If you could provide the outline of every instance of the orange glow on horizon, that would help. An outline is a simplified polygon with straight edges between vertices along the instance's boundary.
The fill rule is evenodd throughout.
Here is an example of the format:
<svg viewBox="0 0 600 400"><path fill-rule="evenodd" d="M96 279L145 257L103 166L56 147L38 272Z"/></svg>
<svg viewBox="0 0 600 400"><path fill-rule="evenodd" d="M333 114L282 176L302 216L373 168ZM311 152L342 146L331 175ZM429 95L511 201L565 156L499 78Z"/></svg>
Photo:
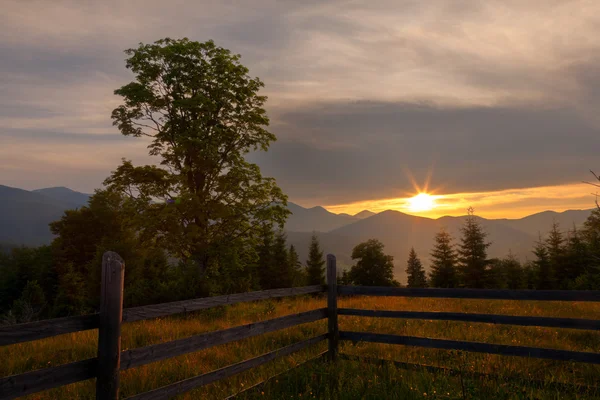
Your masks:
<svg viewBox="0 0 600 400"><path fill-rule="evenodd" d="M353 215L365 209L377 213L387 210L394 210L409 214L432 218L465 215L469 206L474 207L476 215L487 218L519 218L542 211L551 210L559 212L571 209L591 209L595 207L593 189L589 184L581 183L563 185L501 190L484 192L434 194L419 190L414 196L367 200L353 203L324 206L328 211L335 213L347 213Z"/></svg>

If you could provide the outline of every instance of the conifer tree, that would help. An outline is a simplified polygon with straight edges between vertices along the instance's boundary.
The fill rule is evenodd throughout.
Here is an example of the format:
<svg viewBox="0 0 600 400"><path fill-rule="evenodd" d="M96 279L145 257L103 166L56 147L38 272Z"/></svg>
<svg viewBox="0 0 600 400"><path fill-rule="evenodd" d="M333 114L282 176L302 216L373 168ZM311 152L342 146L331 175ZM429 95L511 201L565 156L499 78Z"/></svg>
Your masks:
<svg viewBox="0 0 600 400"><path fill-rule="evenodd" d="M550 262L547 249L540 235L539 240L536 244L533 252L536 257L534 263L536 270L537 280L536 289L545 290L555 289L555 280L552 268Z"/></svg>
<svg viewBox="0 0 600 400"><path fill-rule="evenodd" d="M565 246L565 254L564 261L566 269L566 274L568 277L568 289L573 289L573 284L578 278L589 270L590 264L590 256L587 245L584 241L581 233L573 225L573 229L569 233Z"/></svg>
<svg viewBox="0 0 600 400"><path fill-rule="evenodd" d="M459 269L464 286L470 288L484 288L486 280L486 268L488 264L487 253L487 248L492 244L485 241L487 235L476 219L473 208L471 206L468 210L468 216L463 227L461 229L462 234L461 243L458 250Z"/></svg>
<svg viewBox="0 0 600 400"><path fill-rule="evenodd" d="M413 246L410 251L409 256L407 263L407 267L406 271L407 275L407 287L420 288L427 287L426 275L421 262L418 257Z"/></svg>
<svg viewBox="0 0 600 400"><path fill-rule="evenodd" d="M567 289L569 285L569 273L568 268L565 263L565 257L564 238L558 223L554 220L552 227L546 240L546 247L550 266L555 282L554 286L558 289Z"/></svg>
<svg viewBox="0 0 600 400"><path fill-rule="evenodd" d="M505 282L505 287L508 289L513 289L513 290L526 288L527 283L524 271L519 261L512 252L509 252L509 255L504 259L501 262L502 267L504 272Z"/></svg>
<svg viewBox="0 0 600 400"><path fill-rule="evenodd" d="M292 268L289 262L289 255L287 250L286 237L284 231L279 231L275 237L273 249L273 262L272 271L273 277L269 288L288 288L292 286L293 281Z"/></svg>
<svg viewBox="0 0 600 400"><path fill-rule="evenodd" d="M307 267L306 271L307 275L307 285L317 285L325 283L324 267L325 263L324 257L316 233L313 233L309 249L309 257L307 261Z"/></svg>
<svg viewBox="0 0 600 400"><path fill-rule="evenodd" d="M435 243L434 248L431 253L431 262L430 283L431 287L450 288L457 287L456 258L456 253L452 244L452 237L445 229L441 229L436 235L434 239Z"/></svg>
<svg viewBox="0 0 600 400"><path fill-rule="evenodd" d="M296 250L294 245L291 245L288 252L288 263L291 269L293 286L303 286L306 281L306 277L304 272L302 269L302 265L299 259L299 256Z"/></svg>
<svg viewBox="0 0 600 400"><path fill-rule="evenodd" d="M257 268L257 276L258 276L261 289L267 289L271 288L273 277L273 268L274 263L273 258L274 234L272 226L268 224L264 224L261 230L261 234L257 251L258 255Z"/></svg>

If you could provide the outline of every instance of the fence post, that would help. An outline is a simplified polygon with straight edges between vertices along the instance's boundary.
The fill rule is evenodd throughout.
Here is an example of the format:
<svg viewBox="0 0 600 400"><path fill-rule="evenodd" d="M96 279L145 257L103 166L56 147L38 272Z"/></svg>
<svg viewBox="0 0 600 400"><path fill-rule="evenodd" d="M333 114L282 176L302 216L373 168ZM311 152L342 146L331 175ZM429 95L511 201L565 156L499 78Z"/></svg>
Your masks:
<svg viewBox="0 0 600 400"><path fill-rule="evenodd" d="M96 400L118 400L121 344L121 331L124 278L124 261L116 252L108 251L103 254L102 265L102 275L99 335L98 346L98 367L96 387Z"/></svg>
<svg viewBox="0 0 600 400"><path fill-rule="evenodd" d="M329 343L328 352L330 361L335 361L337 357L338 347L338 339L339 335L338 328L337 299L337 284L336 261L336 257L331 254L327 254L327 279L328 299L327 304L328 326L328 339Z"/></svg>

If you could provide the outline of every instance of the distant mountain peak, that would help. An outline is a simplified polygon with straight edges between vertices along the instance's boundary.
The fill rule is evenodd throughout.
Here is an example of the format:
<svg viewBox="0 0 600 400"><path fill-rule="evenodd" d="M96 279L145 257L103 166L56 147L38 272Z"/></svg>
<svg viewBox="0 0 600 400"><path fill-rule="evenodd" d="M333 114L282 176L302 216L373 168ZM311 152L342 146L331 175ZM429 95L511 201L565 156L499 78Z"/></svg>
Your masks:
<svg viewBox="0 0 600 400"><path fill-rule="evenodd" d="M362 219L367 218L377 214L368 210L364 210L354 215L355 219L356 218Z"/></svg>
<svg viewBox="0 0 600 400"><path fill-rule="evenodd" d="M73 206L78 207L87 205L89 199L91 195L75 191L69 188L60 186L61 187L52 187L33 190L32 192L41 194L45 196L71 204Z"/></svg>

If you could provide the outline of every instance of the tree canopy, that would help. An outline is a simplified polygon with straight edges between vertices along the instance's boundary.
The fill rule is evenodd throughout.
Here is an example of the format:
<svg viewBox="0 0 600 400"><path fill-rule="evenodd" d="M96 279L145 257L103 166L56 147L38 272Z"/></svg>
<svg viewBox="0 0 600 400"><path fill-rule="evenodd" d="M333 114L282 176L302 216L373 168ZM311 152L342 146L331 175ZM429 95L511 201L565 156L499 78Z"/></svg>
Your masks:
<svg viewBox="0 0 600 400"><path fill-rule="evenodd" d="M157 165L136 166L126 159L105 181L108 190L121 193L129 197L125 208L142 240L155 241L173 256L194 262L200 276L204 276L222 250L242 240L254 240L265 223L282 225L287 217L286 198L273 179L262 176L258 166L247 161L244 156L252 151L267 150L275 136L266 129L270 122L263 107L267 97L258 94L263 85L259 79L250 77L248 69L240 63L240 57L210 41L202 43L183 39L178 40L167 38L148 44L141 44L136 48L127 50L126 67L135 74L135 80L114 91L124 102L112 112L113 124L126 136L149 138L149 154L158 158Z"/></svg>
<svg viewBox="0 0 600 400"><path fill-rule="evenodd" d="M356 260L356 264L352 267L348 275L351 282L356 285L375 286L397 286L398 284L394 279L393 271L394 267L393 261L393 257L384 253L384 245L378 239L371 239L355 246L352 252L352 259Z"/></svg>

